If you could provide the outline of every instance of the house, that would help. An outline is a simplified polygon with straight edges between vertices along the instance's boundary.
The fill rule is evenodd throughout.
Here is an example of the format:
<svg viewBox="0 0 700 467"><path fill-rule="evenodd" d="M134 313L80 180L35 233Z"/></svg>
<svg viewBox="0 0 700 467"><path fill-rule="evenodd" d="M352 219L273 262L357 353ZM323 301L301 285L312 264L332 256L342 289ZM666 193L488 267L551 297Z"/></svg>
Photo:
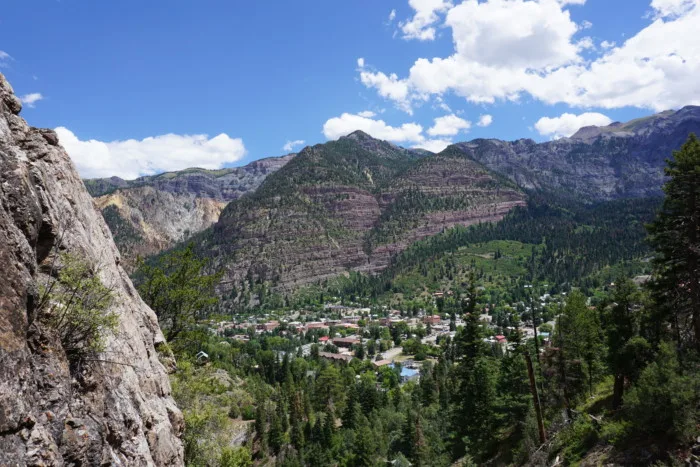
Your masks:
<svg viewBox="0 0 700 467"><path fill-rule="evenodd" d="M335 361L350 362L353 358L353 356L334 353L324 352L319 352L319 357L333 361Z"/></svg>
<svg viewBox="0 0 700 467"><path fill-rule="evenodd" d="M333 339L332 343L338 347L349 348L350 348L354 345L359 344L361 343L360 339L353 337L350 337L346 338L337 338Z"/></svg>
<svg viewBox="0 0 700 467"><path fill-rule="evenodd" d="M440 324L442 318L438 315L430 315L432 316L427 316L423 318L423 320L424 324L435 325Z"/></svg>
<svg viewBox="0 0 700 467"><path fill-rule="evenodd" d="M479 320L484 323L490 324L493 320L493 316L485 313L481 314L480 315Z"/></svg>
<svg viewBox="0 0 700 467"><path fill-rule="evenodd" d="M257 327L258 330L265 331L271 331L279 327L279 322L275 320L273 320L263 324L259 324Z"/></svg>
<svg viewBox="0 0 700 467"><path fill-rule="evenodd" d="M319 343L326 344L329 339L329 337L327 336L323 336L318 339Z"/></svg>
<svg viewBox="0 0 700 467"><path fill-rule="evenodd" d="M507 350L508 346L508 342L505 336L501 335L497 335L493 338L495 339L495 344L501 347L501 348L504 352Z"/></svg>

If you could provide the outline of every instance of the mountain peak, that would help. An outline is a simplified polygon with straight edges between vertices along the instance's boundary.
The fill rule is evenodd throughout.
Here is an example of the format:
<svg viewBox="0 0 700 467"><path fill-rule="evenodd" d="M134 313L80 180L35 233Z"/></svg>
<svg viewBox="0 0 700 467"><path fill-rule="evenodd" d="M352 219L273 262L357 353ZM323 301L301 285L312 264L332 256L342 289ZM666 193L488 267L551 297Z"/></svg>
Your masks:
<svg viewBox="0 0 700 467"><path fill-rule="evenodd" d="M686 106L678 110L668 110L652 115L635 119L624 123L616 122L606 126L589 126L583 127L570 137L570 139L580 141L587 143L591 143L599 137L631 137L637 135L648 134L653 131L658 130L662 130L666 127L671 128L675 128L683 121L689 120L700 121L700 106Z"/></svg>
<svg viewBox="0 0 700 467"><path fill-rule="evenodd" d="M355 131L345 136L340 137L340 139L349 139L359 141L375 140L377 139L372 137L372 136L361 130L355 130Z"/></svg>

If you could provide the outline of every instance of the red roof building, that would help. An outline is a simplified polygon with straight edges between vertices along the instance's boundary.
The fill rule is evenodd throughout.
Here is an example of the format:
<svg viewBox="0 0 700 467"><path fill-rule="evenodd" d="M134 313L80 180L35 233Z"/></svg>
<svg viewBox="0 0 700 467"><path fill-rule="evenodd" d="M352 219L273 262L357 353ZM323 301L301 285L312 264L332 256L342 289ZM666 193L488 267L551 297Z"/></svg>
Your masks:
<svg viewBox="0 0 700 467"><path fill-rule="evenodd" d="M426 324L435 325L440 324L441 320L440 316L438 315L434 315L430 316L427 316L423 318L423 322Z"/></svg>

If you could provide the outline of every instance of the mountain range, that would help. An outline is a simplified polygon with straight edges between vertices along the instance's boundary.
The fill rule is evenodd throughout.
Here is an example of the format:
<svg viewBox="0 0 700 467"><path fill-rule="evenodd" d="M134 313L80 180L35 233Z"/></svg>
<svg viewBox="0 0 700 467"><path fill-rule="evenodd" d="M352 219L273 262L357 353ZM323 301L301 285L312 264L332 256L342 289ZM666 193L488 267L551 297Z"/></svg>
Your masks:
<svg viewBox="0 0 700 467"><path fill-rule="evenodd" d="M625 123L617 122L605 127L584 127L571 137L538 144L529 138L512 142L480 139L455 145L464 155L509 178L525 189L539 189L554 190L592 201L660 195L663 182L663 167L666 159L685 142L689 134L700 132L700 106L687 106L677 111L668 111Z"/></svg>
<svg viewBox="0 0 700 467"><path fill-rule="evenodd" d="M241 168L212 171L193 169L141 178L130 182L117 179L85 180L128 263L135 254L150 255L190 238L202 253L213 260L214 266L225 271L220 293L233 299L262 282L284 291L351 271L375 273L384 269L395 256L414 242L454 226L499 221L511 210L526 203L529 192L544 192L586 203L661 195L664 161L694 132L700 132L700 107L690 106L623 123L583 128L571 137L540 143L526 138L510 142L485 138L452 145L438 154L402 148L358 131L334 141L304 148L300 153L258 161Z"/></svg>

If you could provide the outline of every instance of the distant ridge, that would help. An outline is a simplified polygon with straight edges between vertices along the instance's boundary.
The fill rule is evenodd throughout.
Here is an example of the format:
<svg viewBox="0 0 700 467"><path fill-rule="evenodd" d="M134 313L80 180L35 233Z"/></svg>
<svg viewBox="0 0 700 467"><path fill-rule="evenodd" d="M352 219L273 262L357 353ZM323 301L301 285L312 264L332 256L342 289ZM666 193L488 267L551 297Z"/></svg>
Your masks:
<svg viewBox="0 0 700 467"><path fill-rule="evenodd" d="M700 133L700 106L687 106L677 111L665 111L657 114L623 123L617 122L605 127L590 126L582 128L571 137L539 144L530 139L524 139L511 142L480 139L455 145L463 154L511 180L526 189L557 191L566 196L593 201L635 197L657 196L661 194L664 161L687 140L690 133Z"/></svg>

